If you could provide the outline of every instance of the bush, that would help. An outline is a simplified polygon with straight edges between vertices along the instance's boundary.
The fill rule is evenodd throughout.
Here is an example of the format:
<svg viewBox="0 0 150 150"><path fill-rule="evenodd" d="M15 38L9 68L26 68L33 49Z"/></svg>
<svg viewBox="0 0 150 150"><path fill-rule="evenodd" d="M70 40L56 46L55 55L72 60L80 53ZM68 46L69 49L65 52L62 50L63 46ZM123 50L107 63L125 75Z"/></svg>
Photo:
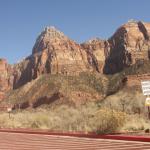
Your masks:
<svg viewBox="0 0 150 150"><path fill-rule="evenodd" d="M95 117L95 122L97 122L96 132L102 134L113 133L117 131L123 126L125 122L126 114L122 112L120 112L113 110L108 109L104 108L106 109L101 109Z"/></svg>

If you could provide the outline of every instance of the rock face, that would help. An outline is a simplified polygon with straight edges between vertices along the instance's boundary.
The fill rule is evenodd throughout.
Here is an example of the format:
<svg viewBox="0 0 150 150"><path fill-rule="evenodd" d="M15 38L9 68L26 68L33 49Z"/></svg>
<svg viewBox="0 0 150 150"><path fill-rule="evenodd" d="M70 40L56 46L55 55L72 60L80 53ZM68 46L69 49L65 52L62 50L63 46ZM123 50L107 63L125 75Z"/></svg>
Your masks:
<svg viewBox="0 0 150 150"><path fill-rule="evenodd" d="M86 53L83 49L81 49L80 45L75 42L71 40L67 37L61 32L56 29L57 28L51 27L47 27L39 36L37 39L35 44L33 48L33 55L37 69L38 70L39 68L39 72L37 72L37 76L43 72L46 72L54 74L58 73L67 74L75 74L82 71L87 71L88 67L88 65ZM40 55L40 60L39 58Z"/></svg>
<svg viewBox="0 0 150 150"><path fill-rule="evenodd" d="M149 60L150 40L150 23L146 23L133 21L130 21L126 24L125 24L118 29L115 33L108 41L110 48L109 54L105 61L104 73L111 74L118 72L122 70L126 67L127 67L136 63L141 63L145 60Z"/></svg>
<svg viewBox="0 0 150 150"><path fill-rule="evenodd" d="M10 65L8 65L6 60L4 59L0 59L0 101L5 97L5 93L9 90L12 89L13 82L12 69Z"/></svg>
<svg viewBox="0 0 150 150"><path fill-rule="evenodd" d="M93 69L100 73L103 73L103 69L105 64L105 61L108 55L109 45L108 47L108 42L103 40L98 39L100 38L96 38L94 39L93 39L81 44L81 47L86 50L87 54L87 58L88 58L89 65L91 65Z"/></svg>
<svg viewBox="0 0 150 150"><path fill-rule="evenodd" d="M130 66L136 63L142 63L146 60L149 60L150 56L150 23L137 22L132 20L127 23L123 25L116 31L112 37L107 40L103 40L97 39L91 40L82 44L81 43L82 48L86 50L88 58L89 65L91 65L98 72L106 74L113 74L121 71L125 68Z"/></svg>

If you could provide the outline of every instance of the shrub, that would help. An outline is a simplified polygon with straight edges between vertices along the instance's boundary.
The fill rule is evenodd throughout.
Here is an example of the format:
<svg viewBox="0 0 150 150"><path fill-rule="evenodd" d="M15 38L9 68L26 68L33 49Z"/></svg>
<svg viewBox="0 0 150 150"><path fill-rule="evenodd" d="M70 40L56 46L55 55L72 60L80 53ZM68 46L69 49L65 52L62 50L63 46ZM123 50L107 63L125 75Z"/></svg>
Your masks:
<svg viewBox="0 0 150 150"><path fill-rule="evenodd" d="M106 109L101 109L95 117L95 121L97 122L96 132L102 134L113 133L117 131L124 125L125 121L126 115L125 113L113 110L112 110L105 108Z"/></svg>

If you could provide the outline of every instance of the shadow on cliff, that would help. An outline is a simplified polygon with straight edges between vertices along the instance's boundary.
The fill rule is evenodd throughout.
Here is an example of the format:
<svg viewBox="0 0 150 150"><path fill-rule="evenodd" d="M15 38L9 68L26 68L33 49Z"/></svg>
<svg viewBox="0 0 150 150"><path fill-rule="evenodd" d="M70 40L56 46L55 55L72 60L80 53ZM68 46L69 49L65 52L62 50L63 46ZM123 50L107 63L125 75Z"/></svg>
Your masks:
<svg viewBox="0 0 150 150"><path fill-rule="evenodd" d="M49 97L45 96L38 99L37 100L34 104L33 102L33 108L36 108L44 104L48 104L52 103L57 100L58 100L62 97L64 96L60 93L58 92L56 93L55 93L51 96L53 97Z"/></svg>
<svg viewBox="0 0 150 150"><path fill-rule="evenodd" d="M106 74L113 74L121 71L126 67L130 66L130 65L132 62L131 53L128 52L125 47L126 43L123 39L123 41L118 40L118 37L115 37L115 40L111 40L109 41L111 46L109 54L105 61L105 64L103 69L103 73Z"/></svg>
<svg viewBox="0 0 150 150"><path fill-rule="evenodd" d="M50 60L51 62L50 55L48 58L46 62L43 66L39 66L41 65L41 54L38 58L37 64L36 62L35 64L36 60L36 57L35 57L31 55L32 56L27 57L23 63L23 65L20 69L21 74L18 78L18 75L14 81L13 88L14 89L16 89L22 86L28 82L30 82L30 81L35 79L39 76L38 75L46 74L44 73L50 73L51 71L51 65Z"/></svg>
<svg viewBox="0 0 150 150"><path fill-rule="evenodd" d="M29 57L25 59L23 66L23 70L21 67L20 69L19 67L21 74L18 78L18 75L16 76L13 84L13 89L16 89L23 85L32 80L33 77L32 70L34 63L33 64L34 61L32 56L29 56Z"/></svg>

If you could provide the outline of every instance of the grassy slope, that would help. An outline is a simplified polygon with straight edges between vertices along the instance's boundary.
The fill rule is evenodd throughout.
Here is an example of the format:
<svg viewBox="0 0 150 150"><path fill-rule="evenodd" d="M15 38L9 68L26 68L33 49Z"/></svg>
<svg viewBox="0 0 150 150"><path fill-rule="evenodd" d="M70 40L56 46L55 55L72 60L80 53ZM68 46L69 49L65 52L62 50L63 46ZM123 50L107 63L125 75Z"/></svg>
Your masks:
<svg viewBox="0 0 150 150"><path fill-rule="evenodd" d="M9 92L5 101L1 102L4 103L11 103L11 104L27 102L27 101L31 102L35 102L39 99L49 98L49 99L53 96L57 94L61 95L58 99L60 98L66 100L64 101L69 101L75 103L75 101L79 101L79 103L82 102L102 99L104 91L104 85L103 81L104 77L99 75L99 76L92 74L84 74L84 73L79 76L73 76L53 75L44 75L35 80L34 80L30 82L18 89Z"/></svg>
<svg viewBox="0 0 150 150"><path fill-rule="evenodd" d="M85 103L88 101L98 101L103 99L108 95L112 94L116 92L123 86L122 83L122 79L125 77L121 74L118 74L111 76L102 75L93 73L82 73L78 76L74 76L52 75L43 75L38 78L38 79L34 80L19 88L20 89L13 90L8 93L6 99L0 104L20 104L28 102L33 103L56 103L65 103L78 105L79 104Z"/></svg>

